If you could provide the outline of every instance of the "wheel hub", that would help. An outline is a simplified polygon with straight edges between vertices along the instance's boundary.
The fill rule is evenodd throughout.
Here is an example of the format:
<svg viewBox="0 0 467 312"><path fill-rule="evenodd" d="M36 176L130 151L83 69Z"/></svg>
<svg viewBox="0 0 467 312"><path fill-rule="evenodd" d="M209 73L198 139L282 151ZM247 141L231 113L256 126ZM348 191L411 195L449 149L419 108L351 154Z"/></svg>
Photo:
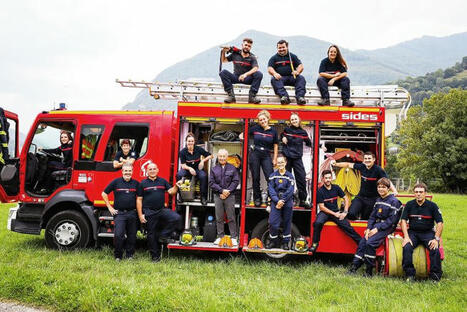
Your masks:
<svg viewBox="0 0 467 312"><path fill-rule="evenodd" d="M76 241L79 236L79 230L77 226L73 223L69 222L64 222L57 226L56 230L55 231L55 238L57 242L61 245L67 246L71 244Z"/></svg>

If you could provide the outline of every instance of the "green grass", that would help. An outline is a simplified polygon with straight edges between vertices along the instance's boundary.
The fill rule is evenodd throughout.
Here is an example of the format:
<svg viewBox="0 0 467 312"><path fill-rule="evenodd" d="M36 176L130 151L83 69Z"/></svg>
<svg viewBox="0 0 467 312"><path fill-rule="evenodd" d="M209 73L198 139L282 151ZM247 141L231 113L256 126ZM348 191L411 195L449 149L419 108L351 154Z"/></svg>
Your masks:
<svg viewBox="0 0 467 312"><path fill-rule="evenodd" d="M467 254L466 241L467 219L465 215L467 196L451 195L436 195L435 200L442 209L445 224L444 239L446 258L443 263L444 279L437 284L428 281L408 284L401 279L377 276L371 279L344 275L351 257L322 256L317 259L301 257L282 263L264 260L245 258L239 255L205 253L201 254L176 253L156 264L150 262L142 241L133 262L124 261L118 264L113 261L112 248L108 246L98 249L90 249L71 252L63 252L46 249L43 236L32 236L13 233L6 230L7 206L0 206L0 299L18 301L59 311L126 311L130 310L143 311L311 311L320 310L343 311L424 311L465 311L467 304Z"/></svg>

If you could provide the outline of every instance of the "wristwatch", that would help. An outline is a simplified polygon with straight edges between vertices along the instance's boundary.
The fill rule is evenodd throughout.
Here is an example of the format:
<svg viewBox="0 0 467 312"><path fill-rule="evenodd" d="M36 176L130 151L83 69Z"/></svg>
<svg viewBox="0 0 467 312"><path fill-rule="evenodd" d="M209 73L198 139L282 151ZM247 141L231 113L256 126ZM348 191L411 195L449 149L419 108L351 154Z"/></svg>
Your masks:
<svg viewBox="0 0 467 312"><path fill-rule="evenodd" d="M435 235L435 240L438 241L440 241L440 237L436 236Z"/></svg>

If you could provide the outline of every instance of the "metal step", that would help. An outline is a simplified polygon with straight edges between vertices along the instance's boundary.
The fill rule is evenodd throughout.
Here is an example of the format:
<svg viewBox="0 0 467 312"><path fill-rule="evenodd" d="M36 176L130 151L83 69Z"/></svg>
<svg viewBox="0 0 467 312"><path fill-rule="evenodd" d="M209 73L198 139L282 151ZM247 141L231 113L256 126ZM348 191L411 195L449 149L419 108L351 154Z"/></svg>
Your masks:
<svg viewBox="0 0 467 312"><path fill-rule="evenodd" d="M123 87L136 88L147 88L151 96L157 99L197 102L223 102L226 94L221 83L215 82L180 81L174 82L155 82L135 81L129 80L125 81L116 79L116 82ZM407 106L410 101L410 96L407 90L396 85L377 85L373 86L351 86L351 100L360 106L379 106L389 108L401 108ZM279 103L279 98L274 92L273 87L268 85L260 87L257 96L263 103ZM241 84L235 84L234 90L238 102L247 102L250 86ZM305 97L308 104L315 105L321 98L320 93L317 87L307 87ZM331 86L329 89L331 104L337 105L341 105L341 95L340 90L336 87ZM294 87L286 87L293 103L295 103L294 92Z"/></svg>

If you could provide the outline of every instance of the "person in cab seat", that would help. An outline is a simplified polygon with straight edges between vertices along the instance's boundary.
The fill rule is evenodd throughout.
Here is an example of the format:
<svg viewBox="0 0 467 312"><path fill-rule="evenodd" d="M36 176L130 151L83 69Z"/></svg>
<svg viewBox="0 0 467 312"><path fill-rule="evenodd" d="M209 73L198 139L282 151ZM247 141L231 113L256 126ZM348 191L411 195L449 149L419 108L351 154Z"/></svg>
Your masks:
<svg viewBox="0 0 467 312"><path fill-rule="evenodd" d="M360 190L356 197L352 201L349 211L348 219L353 220L357 219L360 215L360 219L367 220L371 213L378 195L376 184L380 178L387 178L387 175L383 168L375 164L376 158L372 152L366 152L363 157L364 157L363 163L355 163L341 162L337 163L333 160L331 164L336 167L345 168L350 168L361 171L361 183ZM393 194L397 196L397 191L391 181L390 188Z"/></svg>
<svg viewBox="0 0 467 312"><path fill-rule="evenodd" d="M186 143L186 147L181 150L179 154L179 157L181 165L181 169L177 172L176 177L177 181L181 180L184 177L190 178L194 176L198 179L200 183L201 201L202 205L207 205L208 181L208 177L206 173L203 169L206 162L210 160L213 156L208 152L202 148L195 145L195 137L193 133L188 133L185 139ZM201 159L202 155L205 158Z"/></svg>
<svg viewBox="0 0 467 312"><path fill-rule="evenodd" d="M250 127L248 133L249 137L253 139L254 146L249 156L249 160L248 160L252 177L254 204L257 207L261 206L262 201L260 184L261 180L260 173L261 168L267 182L269 177L273 172L273 167L277 164L278 144L278 134L275 128L269 125L269 121L271 117L270 113L266 110L262 110L257 115L258 123ZM244 138L243 133L239 136L241 140ZM271 160L270 152L273 152L273 159Z"/></svg>
<svg viewBox="0 0 467 312"><path fill-rule="evenodd" d="M61 131L60 136L60 146L56 148L50 149L46 149L40 148L37 150L48 153L60 155L64 158L61 161L52 160L48 162L48 168L52 171L62 170L68 168L72 166L73 158L73 141L72 134L67 131Z"/></svg>
<svg viewBox="0 0 467 312"><path fill-rule="evenodd" d="M311 147L311 141L306 131L301 126L301 121L298 113L293 112L290 116L290 126L285 128L281 135L281 140L283 145L282 152L285 156L287 160L287 164L286 168L289 173L293 171L297 185L298 193L300 202L299 205L309 210L310 206L307 201L306 180L306 174L302 159L303 155L303 146L304 142L307 146Z"/></svg>
<svg viewBox="0 0 467 312"><path fill-rule="evenodd" d="M364 238L361 239L352 263L348 273L353 275L364 262L366 264L366 268L365 272L367 276L372 276L375 265L376 257L376 249L382 244L386 237L394 231L400 218L402 211L402 204L394 195L389 193L391 183L388 178L382 178L377 181L377 189L379 196L376 200L373 210L368 221L367 228L364 233Z"/></svg>
<svg viewBox="0 0 467 312"><path fill-rule="evenodd" d="M275 93L280 97L281 104L289 104L290 100L289 96L284 86L295 86L295 94L298 105L306 105L305 95L306 91L306 80L302 74L304 67L300 60L296 55L289 52L288 47L288 42L285 40L280 40L277 44L277 53L271 57L268 63L268 73L272 76L271 83Z"/></svg>
<svg viewBox="0 0 467 312"><path fill-rule="evenodd" d="M317 103L320 105L330 105L330 97L328 89L328 86L335 86L341 89L341 95L343 102L343 106L351 107L355 105L350 99L350 81L347 75L348 66L339 49L336 45L331 45L328 49L328 56L321 61L319 68L319 77L317 81L317 85L321 95L321 100Z"/></svg>
<svg viewBox="0 0 467 312"><path fill-rule="evenodd" d="M312 244L310 251L314 253L318 246L320 239L322 228L327 221L331 221L337 224L338 227L344 231L344 233L354 240L357 245L358 245L362 237L355 231L346 218L349 207L349 200L341 188L337 185L331 183L332 179L332 172L329 170L324 170L322 174L324 184L318 189L317 196L317 203L320 209L313 226L314 228ZM339 197L344 199L345 203L343 212L340 212L337 203Z"/></svg>
<svg viewBox="0 0 467 312"><path fill-rule="evenodd" d="M427 186L423 183L419 183L414 186L415 199L408 202L405 206L401 219L401 227L404 235L403 248L403 268L409 282L414 280L416 272L413 262L413 251L419 244L423 244L429 252L430 266L429 278L435 281L439 281L442 276L441 257L440 255L439 244L443 228L443 220L441 212L437 205L433 202L426 199ZM432 230L435 223L437 229Z"/></svg>
<svg viewBox="0 0 467 312"><path fill-rule="evenodd" d="M249 95L248 102L251 103L257 104L261 102L256 96L260 86L263 75L259 70L257 59L255 55L251 51L253 40L249 38L244 38L241 49L230 47L225 47L221 52L221 63L233 62L234 73L233 74L229 71L224 69L219 74L225 91L228 95L224 102L229 103L235 103L236 99L234 93L233 84L237 83L251 85ZM231 52L226 58L226 52Z"/></svg>
<svg viewBox="0 0 467 312"><path fill-rule="evenodd" d="M174 238L171 235L180 228L181 218L179 214L172 210L164 207L165 201L165 192L172 196L176 194L179 186L176 183L173 187L163 178L158 176L159 169L155 163L150 163L147 167L148 177L140 182L137 192L137 198L136 207L139 219L141 223L146 223L148 246L151 256L152 262L159 262L161 257L160 247L160 243L172 243Z"/></svg>
<svg viewBox="0 0 467 312"><path fill-rule="evenodd" d="M216 219L217 237L213 244L218 245L224 234L224 213L226 214L229 228L230 235L232 239L232 244L236 247L238 237L235 210L235 196L232 194L236 189L239 184L240 180L237 168L231 164L227 163L228 153L227 149L220 149L217 156L218 164L210 169L209 185L214 193L214 198Z"/></svg>
<svg viewBox="0 0 467 312"><path fill-rule="evenodd" d="M126 162L122 167L122 176L111 181L104 190L101 195L110 213L114 218L115 227L114 228L114 243L115 247L114 254L116 261L121 261L125 250L127 259L132 259L135 251L135 247L137 230L137 215L136 208L137 190L139 186L139 182L133 179L132 180L133 166ZM111 206L108 196L112 191L114 194L114 204Z"/></svg>
<svg viewBox="0 0 467 312"><path fill-rule="evenodd" d="M123 168L121 167L125 164L133 165L134 161L139 157L137 153L133 150L131 150L131 144L129 139L123 139L121 143L121 150L118 151L115 156L113 163L113 167L116 169Z"/></svg>
<svg viewBox="0 0 467 312"><path fill-rule="evenodd" d="M294 179L292 174L286 170L286 158L281 156L277 160L278 170L273 172L269 177L268 189L271 200L271 210L269 216L269 239L266 243L265 248L268 249L279 247L279 229L282 222L283 227L281 248L288 251L290 248L291 234L291 229L293 210Z"/></svg>

